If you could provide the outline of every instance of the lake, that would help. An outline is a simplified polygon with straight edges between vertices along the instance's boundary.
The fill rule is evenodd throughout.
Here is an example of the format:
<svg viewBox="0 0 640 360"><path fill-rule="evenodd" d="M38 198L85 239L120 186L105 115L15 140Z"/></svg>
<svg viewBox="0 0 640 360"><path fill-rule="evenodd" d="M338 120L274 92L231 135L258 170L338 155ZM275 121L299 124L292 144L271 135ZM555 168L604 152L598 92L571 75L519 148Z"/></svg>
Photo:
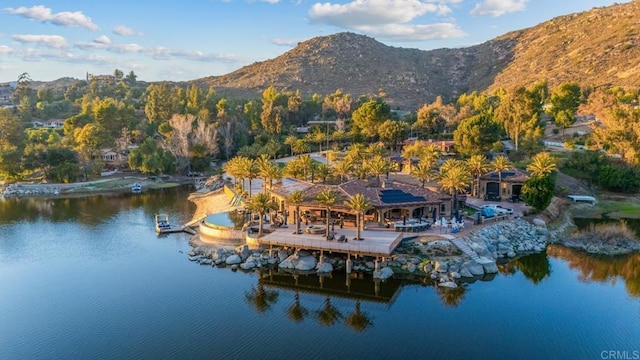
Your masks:
<svg viewBox="0 0 640 360"><path fill-rule="evenodd" d="M0 359L151 358L155 359L318 358L378 359L383 358L525 358L530 359L573 358L610 359L609 350L630 356L640 353L640 255L612 259L592 256L562 247L551 246L546 253L531 255L500 266L500 273L489 279L468 283L453 291L436 288L422 277L375 282L369 275L336 273L323 279L315 275L294 275L274 270L245 272L200 265L188 260L189 234L155 235L153 214L165 212L175 224L190 220L195 208L187 199L189 189L177 188L134 194L106 195L66 199L0 199Z"/></svg>

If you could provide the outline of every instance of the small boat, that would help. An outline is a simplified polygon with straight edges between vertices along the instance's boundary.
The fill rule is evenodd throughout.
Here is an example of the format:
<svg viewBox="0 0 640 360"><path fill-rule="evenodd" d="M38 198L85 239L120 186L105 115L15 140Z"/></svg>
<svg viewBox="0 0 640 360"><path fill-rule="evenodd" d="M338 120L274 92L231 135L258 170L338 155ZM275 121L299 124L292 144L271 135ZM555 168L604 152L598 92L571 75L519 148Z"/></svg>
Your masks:
<svg viewBox="0 0 640 360"><path fill-rule="evenodd" d="M169 221L168 216L167 214L156 214L155 217L155 222L156 232L161 233L165 232L169 232L172 228Z"/></svg>
<svg viewBox="0 0 640 360"><path fill-rule="evenodd" d="M167 213L155 214L155 224L156 232L159 234L165 233L169 233L186 232L192 235L196 233L193 229L187 226L172 226L169 221Z"/></svg>
<svg viewBox="0 0 640 360"><path fill-rule="evenodd" d="M142 191L142 185L138 183L134 183L131 187L131 191L134 193L141 193Z"/></svg>

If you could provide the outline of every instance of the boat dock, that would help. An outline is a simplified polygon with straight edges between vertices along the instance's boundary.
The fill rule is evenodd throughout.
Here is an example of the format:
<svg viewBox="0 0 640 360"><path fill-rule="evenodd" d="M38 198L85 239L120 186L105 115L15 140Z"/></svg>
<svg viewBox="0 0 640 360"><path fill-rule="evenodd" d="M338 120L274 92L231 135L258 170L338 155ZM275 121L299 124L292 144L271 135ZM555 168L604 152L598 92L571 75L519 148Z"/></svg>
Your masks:
<svg viewBox="0 0 640 360"><path fill-rule="evenodd" d="M187 224L181 226L171 225L168 219L168 214L155 214L155 224L156 232L159 234L175 233L182 232L186 232L192 235L196 235L196 231Z"/></svg>

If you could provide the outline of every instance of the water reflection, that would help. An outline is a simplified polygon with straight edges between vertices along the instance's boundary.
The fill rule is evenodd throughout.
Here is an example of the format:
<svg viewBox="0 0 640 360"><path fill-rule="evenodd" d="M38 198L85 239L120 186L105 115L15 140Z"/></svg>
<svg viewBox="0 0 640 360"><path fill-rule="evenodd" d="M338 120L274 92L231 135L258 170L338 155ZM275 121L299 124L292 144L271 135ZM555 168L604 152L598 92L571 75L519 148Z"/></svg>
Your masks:
<svg viewBox="0 0 640 360"><path fill-rule="evenodd" d="M613 257L592 255L580 250L565 247L557 245L552 245L547 248L547 253L553 257L562 259L568 262L570 267L580 272L578 279L584 282L614 282L619 278L623 279L628 294L633 297L640 297L640 254L634 254L630 255Z"/></svg>
<svg viewBox="0 0 640 360"><path fill-rule="evenodd" d="M365 312L361 311L360 306L360 300L356 300L355 305L355 310L345 319L345 323L354 330L358 332L361 332L373 325L372 318Z"/></svg>
<svg viewBox="0 0 640 360"><path fill-rule="evenodd" d="M442 302L445 306L454 308L458 306L464 298L467 289L463 284L454 289L435 286L436 290Z"/></svg>
<svg viewBox="0 0 640 360"><path fill-rule="evenodd" d="M337 324L343 317L343 316L339 309L332 304L330 296L326 296L325 301L324 299L323 307L315 312L315 316L319 323L324 326L331 326Z"/></svg>
<svg viewBox="0 0 640 360"><path fill-rule="evenodd" d="M142 208L148 213L162 212L166 209L173 209L180 213L189 214L193 213L194 204L184 200L187 194L193 189L189 186L181 186L177 188L150 190L141 194L122 193L104 194L97 194L85 196L57 198L0 198L0 223L11 223L21 221L33 222L43 219L54 223L67 222L76 222L85 225L94 226L108 222L121 212L137 208Z"/></svg>
<svg viewBox="0 0 640 360"><path fill-rule="evenodd" d="M254 309L260 313L264 313L271 309L272 305L276 303L280 294L274 290L265 289L263 282L260 278L256 287L252 286L251 291L245 293L245 299Z"/></svg>
<svg viewBox="0 0 640 360"><path fill-rule="evenodd" d="M288 308L287 313L288 317L295 322L302 322L309 312L305 307L301 305L300 300L299 292L296 290L294 298L294 303Z"/></svg>

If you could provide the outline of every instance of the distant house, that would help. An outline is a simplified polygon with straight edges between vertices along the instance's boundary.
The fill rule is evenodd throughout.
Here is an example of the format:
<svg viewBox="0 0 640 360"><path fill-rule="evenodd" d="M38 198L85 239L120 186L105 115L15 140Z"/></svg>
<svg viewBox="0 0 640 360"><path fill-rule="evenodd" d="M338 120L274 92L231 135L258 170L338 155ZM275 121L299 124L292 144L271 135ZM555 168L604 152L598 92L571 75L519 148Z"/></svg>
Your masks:
<svg viewBox="0 0 640 360"><path fill-rule="evenodd" d="M102 149L101 152L101 157L103 161L106 165L120 165L124 160L124 156L117 152L112 149Z"/></svg>
<svg viewBox="0 0 640 360"><path fill-rule="evenodd" d="M405 140L404 140L402 145L405 146L410 145L414 143L420 143L425 145L430 144L436 145L443 153L448 153L452 151L454 146L454 141L448 140L438 140L430 139L422 140L418 140L415 138L410 138Z"/></svg>
<svg viewBox="0 0 640 360"><path fill-rule="evenodd" d="M44 122L44 126L45 128L54 129L59 129L63 128L64 122L64 120L62 119L49 119Z"/></svg>
<svg viewBox="0 0 640 360"><path fill-rule="evenodd" d="M1 87L0 88L0 104L10 104L12 103L11 96L13 92L13 89L9 86L3 86Z"/></svg>

